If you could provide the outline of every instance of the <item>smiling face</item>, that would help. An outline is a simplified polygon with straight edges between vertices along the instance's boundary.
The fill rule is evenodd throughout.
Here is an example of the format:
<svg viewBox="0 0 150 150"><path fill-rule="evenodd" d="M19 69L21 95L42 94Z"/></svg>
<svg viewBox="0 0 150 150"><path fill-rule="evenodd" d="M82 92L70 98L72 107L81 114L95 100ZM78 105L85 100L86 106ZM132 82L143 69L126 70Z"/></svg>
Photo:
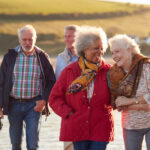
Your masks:
<svg viewBox="0 0 150 150"><path fill-rule="evenodd" d="M75 32L74 30L66 30L65 33L64 39L66 46L66 48L72 49L73 47L74 40L75 34L74 36Z"/></svg>
<svg viewBox="0 0 150 150"><path fill-rule="evenodd" d="M19 36L19 41L23 50L26 52L31 52L34 48L36 42L36 38L32 31L28 30L24 30L23 32L22 30L20 37Z"/></svg>
<svg viewBox="0 0 150 150"><path fill-rule="evenodd" d="M121 50L123 49L116 48L115 49L111 50L113 49L110 50L112 55L112 58L116 63L118 67L122 67L123 69L128 71L132 62L132 53L131 49Z"/></svg>
<svg viewBox="0 0 150 150"><path fill-rule="evenodd" d="M88 47L88 48L83 51L85 55L86 60L90 61L88 62L96 63L100 62L104 53L103 50L101 41L99 39L95 41Z"/></svg>

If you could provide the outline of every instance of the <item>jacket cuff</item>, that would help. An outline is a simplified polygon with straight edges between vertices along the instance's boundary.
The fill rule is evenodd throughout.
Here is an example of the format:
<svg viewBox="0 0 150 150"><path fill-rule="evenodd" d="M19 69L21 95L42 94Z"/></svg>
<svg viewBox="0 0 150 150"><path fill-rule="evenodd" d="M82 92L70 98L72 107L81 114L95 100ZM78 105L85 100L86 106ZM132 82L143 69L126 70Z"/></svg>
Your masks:
<svg viewBox="0 0 150 150"><path fill-rule="evenodd" d="M64 119L67 119L68 115L74 111L71 109L69 109L69 110L65 112L62 114L61 113L61 117Z"/></svg>

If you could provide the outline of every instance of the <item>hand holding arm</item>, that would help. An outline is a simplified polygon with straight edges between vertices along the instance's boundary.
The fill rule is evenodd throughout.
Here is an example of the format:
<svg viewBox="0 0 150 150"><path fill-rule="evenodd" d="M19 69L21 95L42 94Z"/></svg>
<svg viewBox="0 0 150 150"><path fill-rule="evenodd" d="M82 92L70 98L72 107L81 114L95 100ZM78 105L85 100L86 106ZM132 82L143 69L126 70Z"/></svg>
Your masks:
<svg viewBox="0 0 150 150"><path fill-rule="evenodd" d="M116 100L116 102L115 102L117 107L126 106L137 104L146 104L146 102L143 96L140 96L132 98L128 98L124 96L118 96Z"/></svg>
<svg viewBox="0 0 150 150"><path fill-rule="evenodd" d="M117 109L119 112L132 110L143 111L150 111L150 105L148 104L136 104L132 105L126 106L117 107Z"/></svg>
<svg viewBox="0 0 150 150"><path fill-rule="evenodd" d="M125 108L127 109L124 110L131 110L144 111L150 111L150 105L148 104L134 104L136 105L131 105Z"/></svg>

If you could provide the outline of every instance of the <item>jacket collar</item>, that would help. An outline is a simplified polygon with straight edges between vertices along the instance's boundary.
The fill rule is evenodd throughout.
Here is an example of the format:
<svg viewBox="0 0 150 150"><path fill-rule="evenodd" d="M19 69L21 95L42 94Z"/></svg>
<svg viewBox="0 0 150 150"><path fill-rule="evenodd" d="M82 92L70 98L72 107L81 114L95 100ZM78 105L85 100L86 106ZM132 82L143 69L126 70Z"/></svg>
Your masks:
<svg viewBox="0 0 150 150"><path fill-rule="evenodd" d="M59 54L64 60L67 65L71 63L73 62L71 61L72 59L72 57L76 57L72 55L70 50L68 48L64 48L66 49L61 53Z"/></svg>
<svg viewBox="0 0 150 150"><path fill-rule="evenodd" d="M21 51L21 45L18 45L18 46L13 49L17 52L17 53ZM35 45L35 49L37 53L40 53L42 50L43 52L43 50L39 48L39 47Z"/></svg>

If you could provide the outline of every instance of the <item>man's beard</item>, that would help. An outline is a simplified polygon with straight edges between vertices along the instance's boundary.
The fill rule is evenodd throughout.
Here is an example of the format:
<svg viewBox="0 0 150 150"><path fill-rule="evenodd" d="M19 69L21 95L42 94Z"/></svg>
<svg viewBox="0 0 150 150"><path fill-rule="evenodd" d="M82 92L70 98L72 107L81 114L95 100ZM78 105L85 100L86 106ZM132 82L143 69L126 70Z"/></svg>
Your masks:
<svg viewBox="0 0 150 150"><path fill-rule="evenodd" d="M29 52L33 51L34 47L33 45L30 49L26 49L26 48L22 46L23 51L28 52Z"/></svg>

